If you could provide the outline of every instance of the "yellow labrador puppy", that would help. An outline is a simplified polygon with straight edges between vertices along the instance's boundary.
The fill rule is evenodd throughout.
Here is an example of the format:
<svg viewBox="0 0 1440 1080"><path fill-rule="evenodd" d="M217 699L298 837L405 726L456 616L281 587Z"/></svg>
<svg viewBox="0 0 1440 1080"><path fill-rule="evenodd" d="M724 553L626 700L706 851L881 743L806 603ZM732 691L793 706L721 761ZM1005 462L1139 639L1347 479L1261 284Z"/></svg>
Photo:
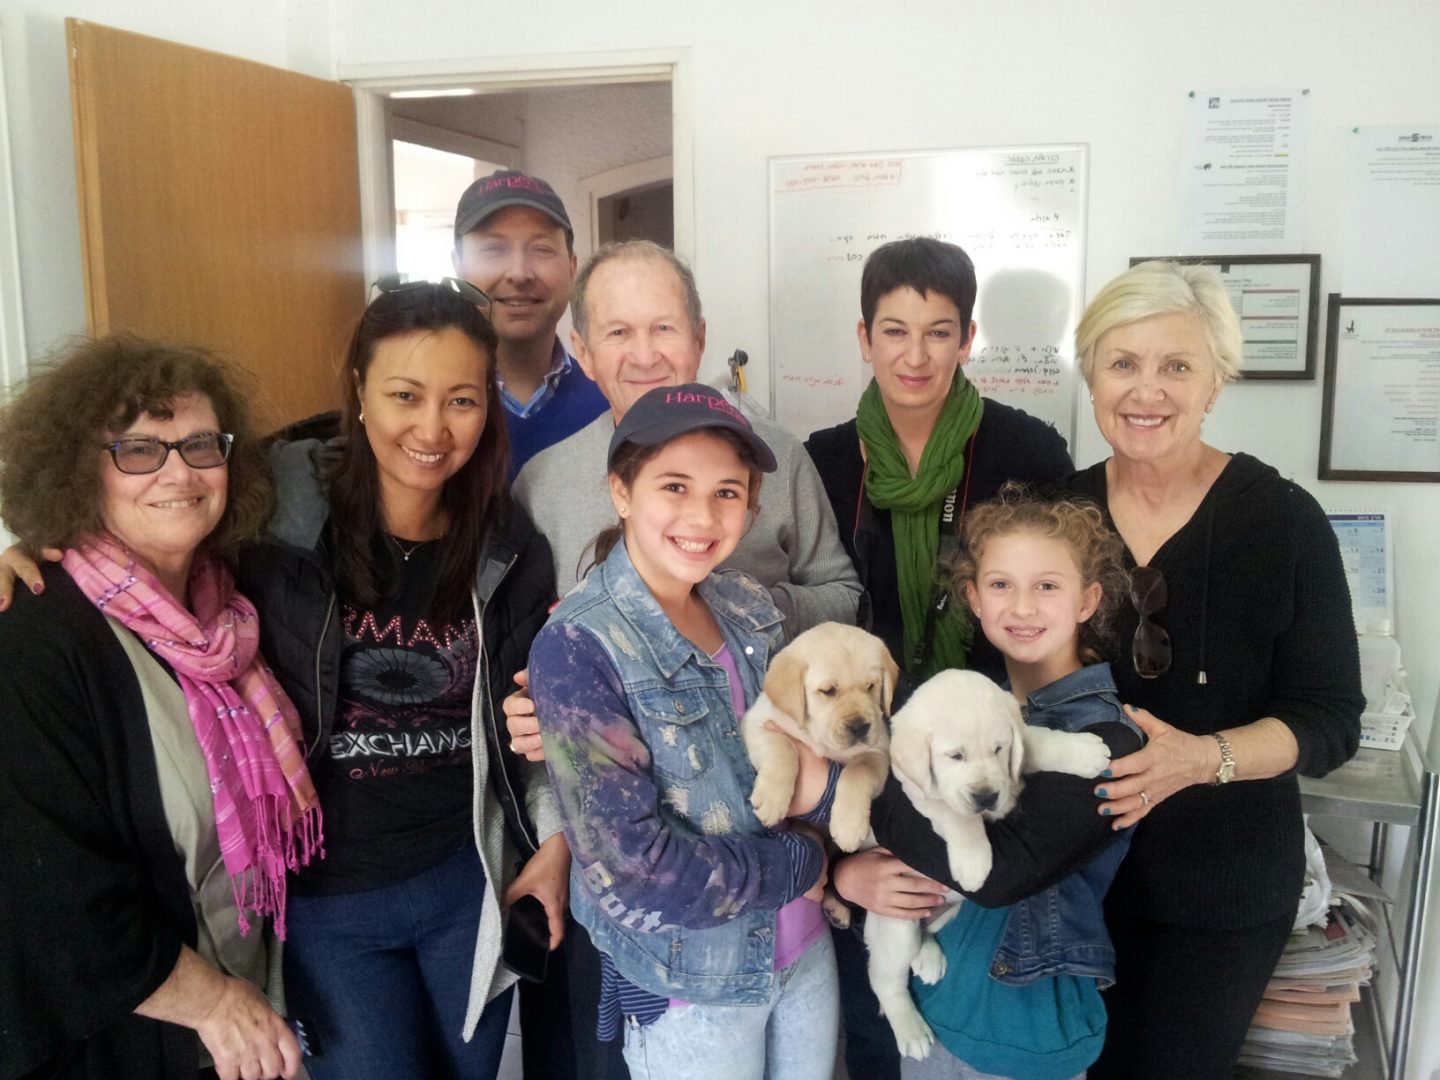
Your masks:
<svg viewBox="0 0 1440 1080"><path fill-rule="evenodd" d="M830 836L841 849L853 852L865 843L870 831L870 804L883 788L889 772L887 719L899 669L881 639L855 627L830 621L803 632L775 656L767 672L763 692L743 718L742 727L746 748L758 775L750 799L759 820L768 827L785 816L794 791L799 761L792 739L803 743L819 756L842 763L830 819ZM779 731L767 729L766 720L773 722Z"/></svg>
<svg viewBox="0 0 1440 1080"><path fill-rule="evenodd" d="M991 870L992 853L984 827L985 820L1003 818L1014 806L1027 772L1054 771L1094 778L1109 766L1109 751L1103 740L1090 732L1071 733L1024 725L1016 698L977 672L952 670L939 673L920 686L892 719L891 766L907 797L946 842L951 878L968 892L982 887ZM919 1060L927 1056L935 1038L908 993L910 972L931 985L943 976L946 962L934 935L957 913L962 897L950 892L944 906L923 923L868 915L865 926L869 979L903 1054Z"/></svg>

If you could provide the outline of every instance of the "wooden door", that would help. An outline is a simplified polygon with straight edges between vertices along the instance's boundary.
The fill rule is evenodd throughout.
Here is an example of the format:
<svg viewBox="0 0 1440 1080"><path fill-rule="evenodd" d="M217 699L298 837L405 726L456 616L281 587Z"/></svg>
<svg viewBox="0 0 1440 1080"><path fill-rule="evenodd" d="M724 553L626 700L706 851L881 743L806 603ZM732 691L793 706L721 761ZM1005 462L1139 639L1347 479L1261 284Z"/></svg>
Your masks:
<svg viewBox="0 0 1440 1080"><path fill-rule="evenodd" d="M237 360L258 376L263 420L275 426L335 406L340 355L364 301L354 104L348 87L239 59L72 19L67 24L88 323L92 334L125 331L205 346Z"/></svg>

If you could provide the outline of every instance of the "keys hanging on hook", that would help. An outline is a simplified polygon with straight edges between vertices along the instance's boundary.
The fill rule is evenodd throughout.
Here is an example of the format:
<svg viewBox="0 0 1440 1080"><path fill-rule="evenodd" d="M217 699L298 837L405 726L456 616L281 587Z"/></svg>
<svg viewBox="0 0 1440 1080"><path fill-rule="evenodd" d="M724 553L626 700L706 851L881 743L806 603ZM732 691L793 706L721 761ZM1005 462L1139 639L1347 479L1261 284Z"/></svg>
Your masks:
<svg viewBox="0 0 1440 1080"><path fill-rule="evenodd" d="M737 348L728 359L727 363L731 378L731 390L738 394L747 394L747 383L744 368L748 362L748 354L742 349Z"/></svg>

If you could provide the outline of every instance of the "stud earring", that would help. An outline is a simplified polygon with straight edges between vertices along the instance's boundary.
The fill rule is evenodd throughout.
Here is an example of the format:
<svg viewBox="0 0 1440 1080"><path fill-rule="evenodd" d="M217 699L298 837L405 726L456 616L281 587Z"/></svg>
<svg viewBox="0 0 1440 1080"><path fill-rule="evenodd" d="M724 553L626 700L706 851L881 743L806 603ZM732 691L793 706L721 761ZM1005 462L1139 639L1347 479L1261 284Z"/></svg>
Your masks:
<svg viewBox="0 0 1440 1080"><path fill-rule="evenodd" d="M619 514L621 518L627 518L629 510L628 505L620 507Z"/></svg>
<svg viewBox="0 0 1440 1080"><path fill-rule="evenodd" d="M358 418L358 422L363 426L365 423L365 418L363 409L359 411Z"/></svg>
<svg viewBox="0 0 1440 1080"><path fill-rule="evenodd" d="M1093 393L1089 395L1089 400L1092 405L1094 404L1095 400Z"/></svg>

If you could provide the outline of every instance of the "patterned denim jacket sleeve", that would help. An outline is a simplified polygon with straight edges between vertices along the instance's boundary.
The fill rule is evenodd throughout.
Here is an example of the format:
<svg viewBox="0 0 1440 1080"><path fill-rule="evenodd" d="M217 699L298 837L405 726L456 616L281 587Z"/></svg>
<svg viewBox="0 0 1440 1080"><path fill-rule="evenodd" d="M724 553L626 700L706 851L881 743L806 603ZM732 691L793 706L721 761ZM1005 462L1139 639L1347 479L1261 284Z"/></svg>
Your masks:
<svg viewBox="0 0 1440 1080"><path fill-rule="evenodd" d="M588 631L571 623L551 623L536 638L530 656L530 678L548 769L560 802L566 836L581 874L599 864L613 881L612 891L628 909L664 910L667 922L698 929L721 925L755 908L776 910L798 895L790 846L781 836L699 835L670 827L659 812L659 793L651 771L651 757L632 718L618 671Z"/></svg>

